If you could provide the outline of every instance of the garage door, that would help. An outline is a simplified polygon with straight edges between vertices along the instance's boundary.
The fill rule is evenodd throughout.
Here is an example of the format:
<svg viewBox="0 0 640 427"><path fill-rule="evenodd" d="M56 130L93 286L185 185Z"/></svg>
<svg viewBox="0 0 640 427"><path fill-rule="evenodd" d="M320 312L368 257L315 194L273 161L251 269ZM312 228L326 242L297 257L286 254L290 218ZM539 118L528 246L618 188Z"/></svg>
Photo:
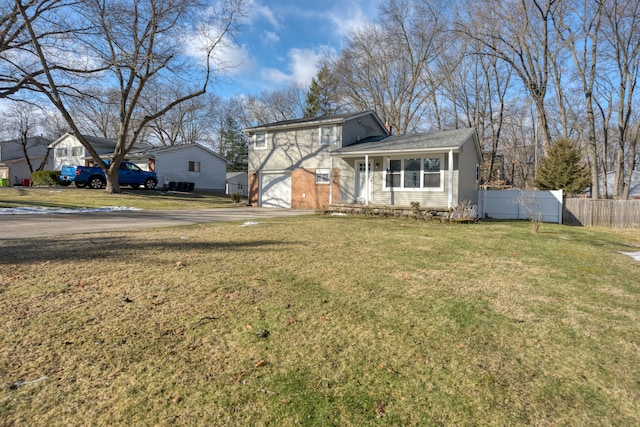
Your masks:
<svg viewBox="0 0 640 427"><path fill-rule="evenodd" d="M266 207L290 208L291 204L291 174L263 174L262 177L261 206Z"/></svg>

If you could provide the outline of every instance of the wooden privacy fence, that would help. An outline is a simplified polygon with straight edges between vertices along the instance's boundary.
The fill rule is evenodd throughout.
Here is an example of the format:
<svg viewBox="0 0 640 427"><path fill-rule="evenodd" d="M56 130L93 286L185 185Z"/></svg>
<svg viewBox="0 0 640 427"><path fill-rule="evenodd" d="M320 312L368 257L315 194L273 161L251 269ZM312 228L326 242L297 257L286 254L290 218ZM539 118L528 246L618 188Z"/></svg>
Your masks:
<svg viewBox="0 0 640 427"><path fill-rule="evenodd" d="M615 200L607 199L597 200L582 198L565 198L563 205L563 223L569 225L596 226L601 226L621 228L640 228L640 200Z"/></svg>

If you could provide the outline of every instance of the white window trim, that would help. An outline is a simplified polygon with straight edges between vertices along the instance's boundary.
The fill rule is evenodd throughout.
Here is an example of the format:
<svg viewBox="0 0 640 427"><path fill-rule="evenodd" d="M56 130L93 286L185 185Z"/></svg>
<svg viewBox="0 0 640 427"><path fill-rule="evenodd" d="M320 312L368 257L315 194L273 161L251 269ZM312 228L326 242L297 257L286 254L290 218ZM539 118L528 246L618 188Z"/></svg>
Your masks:
<svg viewBox="0 0 640 427"><path fill-rule="evenodd" d="M325 146L330 145L336 144L337 142L337 126L335 125L322 125L320 126L319 127L319 145ZM333 137L334 137L333 141L327 143L323 143L323 129L327 129L325 128L330 128L332 129Z"/></svg>
<svg viewBox="0 0 640 427"><path fill-rule="evenodd" d="M253 135L253 143L254 147L252 147L256 150L263 150L267 149L268 145L268 133L266 132L258 132ZM258 142L257 137L259 135L264 135L264 145L262 146L258 146Z"/></svg>
<svg viewBox="0 0 640 427"><path fill-rule="evenodd" d="M445 159L444 154L440 153L439 154L429 155L413 155L390 157L385 157L384 160L385 168L383 174L383 190L389 192L393 191L414 192L444 192L444 185ZM424 187L424 159L435 158L440 159L440 187ZM405 159L420 159L420 188L404 188L405 168ZM386 187L387 177L387 170L390 166L390 160L401 160L400 182L403 187Z"/></svg>
<svg viewBox="0 0 640 427"><path fill-rule="evenodd" d="M316 177L316 179L315 183L318 185L329 185L331 180L330 170L328 169L316 169L315 173ZM327 177L327 181L318 181L318 177L321 175L326 175Z"/></svg>

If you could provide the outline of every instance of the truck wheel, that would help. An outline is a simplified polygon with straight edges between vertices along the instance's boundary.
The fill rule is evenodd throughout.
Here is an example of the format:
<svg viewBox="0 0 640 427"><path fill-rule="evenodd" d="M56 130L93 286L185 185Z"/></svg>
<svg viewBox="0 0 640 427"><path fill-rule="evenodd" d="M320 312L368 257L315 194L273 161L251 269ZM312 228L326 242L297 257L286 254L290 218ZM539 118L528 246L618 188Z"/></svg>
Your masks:
<svg viewBox="0 0 640 427"><path fill-rule="evenodd" d="M147 190L152 190L156 188L157 182L156 180L152 178L149 178L145 180L144 185Z"/></svg>
<svg viewBox="0 0 640 427"><path fill-rule="evenodd" d="M83 188L87 186L87 183L85 182L75 181L75 184L77 188Z"/></svg>
<svg viewBox="0 0 640 427"><path fill-rule="evenodd" d="M103 187L104 183L103 179L99 176L94 176L89 179L89 180L88 184L91 189L99 189Z"/></svg>

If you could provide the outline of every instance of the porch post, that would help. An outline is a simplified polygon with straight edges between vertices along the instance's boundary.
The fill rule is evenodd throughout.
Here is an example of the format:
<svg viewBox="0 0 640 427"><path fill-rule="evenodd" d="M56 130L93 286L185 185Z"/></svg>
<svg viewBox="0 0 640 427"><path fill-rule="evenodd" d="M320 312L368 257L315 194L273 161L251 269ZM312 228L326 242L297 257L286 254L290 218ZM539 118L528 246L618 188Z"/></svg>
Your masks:
<svg viewBox="0 0 640 427"><path fill-rule="evenodd" d="M369 194L370 190L369 185L369 157L367 153L365 156L365 178L366 182L365 193L366 191L365 200L365 204L369 206Z"/></svg>
<svg viewBox="0 0 640 427"><path fill-rule="evenodd" d="M450 210L453 206L453 185L454 181L453 176L453 150L451 149L449 150L448 161L448 207Z"/></svg>

